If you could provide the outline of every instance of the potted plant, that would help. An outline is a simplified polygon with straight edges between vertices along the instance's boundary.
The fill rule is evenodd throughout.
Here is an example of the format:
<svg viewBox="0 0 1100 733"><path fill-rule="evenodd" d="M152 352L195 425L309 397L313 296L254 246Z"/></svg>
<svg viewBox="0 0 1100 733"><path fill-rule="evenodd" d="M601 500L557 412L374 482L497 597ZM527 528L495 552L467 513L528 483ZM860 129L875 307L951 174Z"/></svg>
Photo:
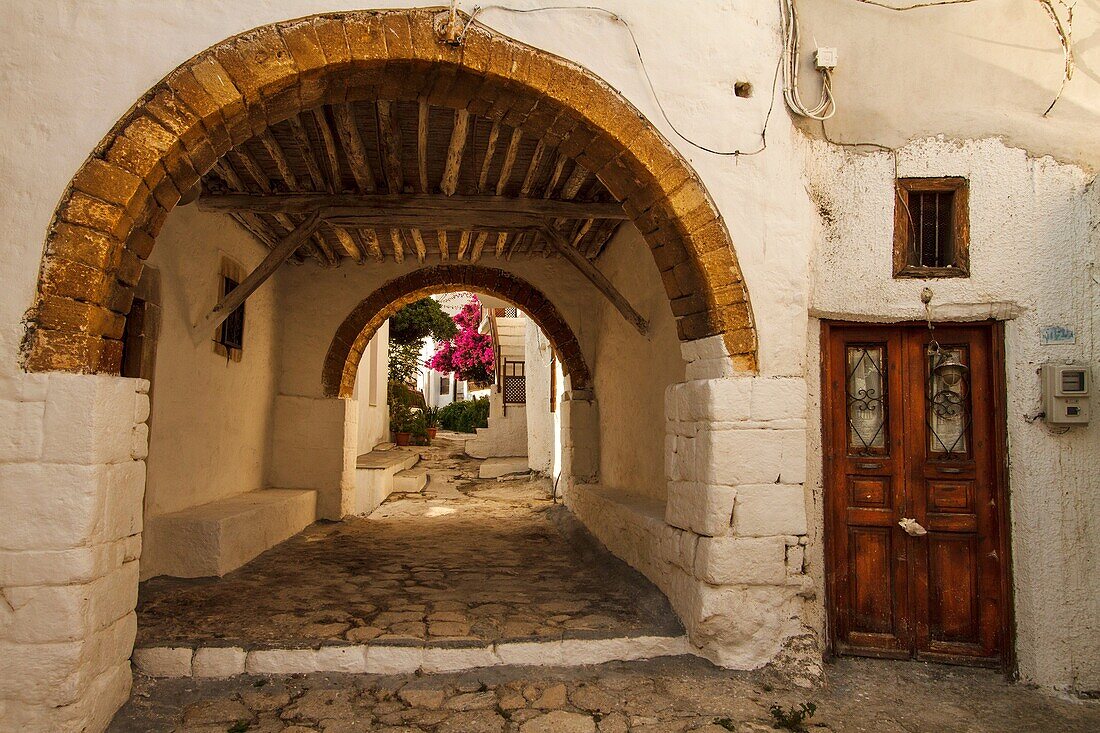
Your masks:
<svg viewBox="0 0 1100 733"><path fill-rule="evenodd" d="M430 445L430 434L427 427L427 422L425 410L418 410L413 416L410 428L412 438L415 445Z"/></svg>
<svg viewBox="0 0 1100 733"><path fill-rule="evenodd" d="M410 407L404 401L396 400L390 403L390 427L395 437L395 443L399 446L406 446L410 445L413 429L414 416Z"/></svg>
<svg viewBox="0 0 1100 733"><path fill-rule="evenodd" d="M434 440L437 434L439 423L441 408L435 407L426 407L423 412L426 422L427 434L429 438Z"/></svg>

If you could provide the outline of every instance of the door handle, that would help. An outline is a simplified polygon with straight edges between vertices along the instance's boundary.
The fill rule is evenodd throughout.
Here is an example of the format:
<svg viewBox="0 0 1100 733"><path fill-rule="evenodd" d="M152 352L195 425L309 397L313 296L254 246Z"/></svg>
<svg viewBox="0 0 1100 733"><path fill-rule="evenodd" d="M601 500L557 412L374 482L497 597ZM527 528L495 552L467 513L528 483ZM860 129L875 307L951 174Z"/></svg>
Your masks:
<svg viewBox="0 0 1100 733"><path fill-rule="evenodd" d="M904 517L899 520L898 524L905 532L911 536L917 537L922 536L927 534L927 530L914 519Z"/></svg>

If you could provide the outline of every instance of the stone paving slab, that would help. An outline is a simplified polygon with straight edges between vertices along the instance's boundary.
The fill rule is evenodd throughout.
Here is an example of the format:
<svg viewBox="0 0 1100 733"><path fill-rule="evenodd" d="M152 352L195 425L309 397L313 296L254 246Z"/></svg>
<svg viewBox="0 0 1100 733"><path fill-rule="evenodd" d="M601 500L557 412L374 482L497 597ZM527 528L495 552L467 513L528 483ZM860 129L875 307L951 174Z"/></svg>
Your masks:
<svg viewBox="0 0 1100 733"><path fill-rule="evenodd" d="M142 583L138 606L138 647L238 646L245 649L302 648L336 644L480 646L507 641L682 635L683 631L667 601L651 583L574 528L566 536L559 527L569 524L568 512L550 500L550 480L537 477L504 482L477 480L478 461L463 456L461 439L442 434L433 447L420 449L431 480L421 494L394 495L370 515L337 523L318 523L223 578L190 580L159 578Z"/></svg>
<svg viewBox="0 0 1100 733"><path fill-rule="evenodd" d="M827 666L821 684L796 683L771 668L750 673L723 671L694 656L568 669L504 668L460 674L420 676L320 675L256 676L214 681L137 679L132 698L113 720L109 733L175 732L180 733L357 733L653 733L764 733L772 730L772 705L788 710L809 702L817 707L805 730L817 733L1093 733L1100 728L1100 703L1060 699L1004 680L1001 675L985 670L880 660L841 659Z"/></svg>

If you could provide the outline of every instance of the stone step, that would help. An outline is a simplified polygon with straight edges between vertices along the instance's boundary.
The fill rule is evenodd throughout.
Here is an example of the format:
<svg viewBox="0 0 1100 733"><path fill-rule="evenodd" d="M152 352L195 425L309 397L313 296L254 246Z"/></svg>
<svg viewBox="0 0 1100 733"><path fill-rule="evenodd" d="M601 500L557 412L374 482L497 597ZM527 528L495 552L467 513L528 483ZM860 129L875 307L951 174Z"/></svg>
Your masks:
<svg viewBox="0 0 1100 733"><path fill-rule="evenodd" d="M494 457L484 460L479 467L479 478L488 479L517 474L530 473L528 456L518 456L516 457Z"/></svg>
<svg viewBox="0 0 1100 733"><path fill-rule="evenodd" d="M417 493L422 492L427 484L429 476L426 467L421 466L418 466L398 472L394 476L394 486L393 491L400 493Z"/></svg>
<svg viewBox="0 0 1100 733"><path fill-rule="evenodd" d="M383 442L374 446L373 451L377 451L382 452L391 450L395 447L395 443L391 442Z"/></svg>
<svg viewBox="0 0 1100 733"><path fill-rule="evenodd" d="M340 644L322 645L318 648L282 648L246 649L242 647L208 645L192 646L154 646L135 649L132 659L136 670L149 677L168 678L223 678L246 674L287 674L316 672L374 674L445 673L502 666L585 666L617 661L633 661L668 656L691 655L697 653L685 635L570 639L547 641L509 641L458 647L451 645Z"/></svg>

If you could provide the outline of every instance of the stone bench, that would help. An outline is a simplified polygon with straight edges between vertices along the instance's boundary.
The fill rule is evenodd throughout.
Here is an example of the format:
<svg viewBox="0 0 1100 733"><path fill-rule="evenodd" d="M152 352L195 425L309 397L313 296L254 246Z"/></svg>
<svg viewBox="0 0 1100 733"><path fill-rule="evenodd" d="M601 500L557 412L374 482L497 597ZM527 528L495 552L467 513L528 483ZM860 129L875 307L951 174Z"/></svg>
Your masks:
<svg viewBox="0 0 1100 733"><path fill-rule="evenodd" d="M221 576L239 567L266 550L300 532L316 520L316 491L300 489L266 489L249 492L168 514L148 518L146 531L153 538L142 558L143 565L148 565L151 575L167 575L175 577L198 577Z"/></svg>
<svg viewBox="0 0 1100 733"><path fill-rule="evenodd" d="M379 506L394 490L400 482L402 491L415 491L423 487L420 477L414 477L409 474L399 475L415 466L420 460L419 452L414 449L404 448L393 448L388 450L376 450L358 456L356 467L356 487L352 513L360 515L369 513ZM427 477L425 472L421 480L426 483Z"/></svg>

